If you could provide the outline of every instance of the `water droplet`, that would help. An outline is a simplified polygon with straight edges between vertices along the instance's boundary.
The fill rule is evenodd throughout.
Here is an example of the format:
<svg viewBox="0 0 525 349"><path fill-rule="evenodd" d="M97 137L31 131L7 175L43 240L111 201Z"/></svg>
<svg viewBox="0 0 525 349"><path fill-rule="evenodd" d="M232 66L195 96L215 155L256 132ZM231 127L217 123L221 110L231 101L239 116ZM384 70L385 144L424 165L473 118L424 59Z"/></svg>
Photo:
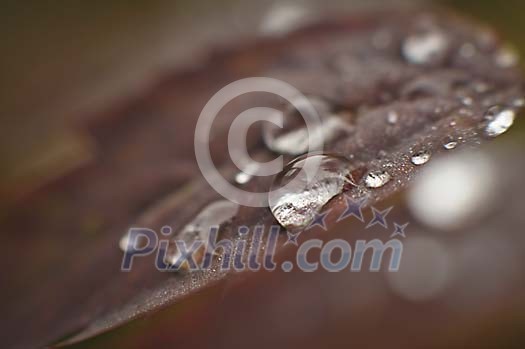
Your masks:
<svg viewBox="0 0 525 349"><path fill-rule="evenodd" d="M471 106L473 103L473 99L470 97L463 97L461 100L462 103L466 106Z"/></svg>
<svg viewBox="0 0 525 349"><path fill-rule="evenodd" d="M458 144L458 142L453 140L449 141L447 141L443 146L446 150L450 150L455 149Z"/></svg>
<svg viewBox="0 0 525 349"><path fill-rule="evenodd" d="M330 142L339 136L344 132L351 132L353 127L337 116L330 116L325 119L322 119L320 123L312 127L312 134L309 134L308 130L305 126L280 135L276 135L267 129L263 131L263 138L267 147L273 151L283 154L298 155L308 152L309 139L312 142L313 150L320 150L324 146L325 142Z"/></svg>
<svg viewBox="0 0 525 349"><path fill-rule="evenodd" d="M442 56L447 47L448 43L447 39L442 33L434 31L412 35L405 39L402 49L404 57L410 62L414 64L426 64L431 63Z"/></svg>
<svg viewBox="0 0 525 349"><path fill-rule="evenodd" d="M488 122L485 128L485 134L490 137L495 137L500 135L507 131L512 125L514 121L515 115L515 111L511 109L506 108L502 108L498 106L493 106L486 111L485 117L488 121Z"/></svg>
<svg viewBox="0 0 525 349"><path fill-rule="evenodd" d="M397 112L395 111L389 111L387 115L387 122L390 124L396 124L399 118L399 116Z"/></svg>
<svg viewBox="0 0 525 349"><path fill-rule="evenodd" d="M390 181L391 177L389 173L385 171L373 171L368 174L365 179L365 185L369 188L378 188L384 186L386 183Z"/></svg>
<svg viewBox="0 0 525 349"><path fill-rule="evenodd" d="M517 64L519 60L518 54L513 50L507 47L505 47L496 52L495 57L494 55L494 60L497 66L503 68L509 68L517 65Z"/></svg>
<svg viewBox="0 0 525 349"><path fill-rule="evenodd" d="M253 172L258 171L256 170L260 167L259 166L256 162L250 162L243 170L236 174L235 178L235 182L239 184L245 184L249 182L252 178L253 176Z"/></svg>
<svg viewBox="0 0 525 349"><path fill-rule="evenodd" d="M189 246L196 240L207 242L211 227L217 227L231 219L236 215L239 207L237 204L228 200L218 200L204 207L194 219L183 227L174 237L173 240L184 241ZM166 258L168 263L172 264L176 263L181 256L180 252L176 249L168 252L168 254ZM198 256L194 256L196 261L198 262Z"/></svg>
<svg viewBox="0 0 525 349"><path fill-rule="evenodd" d="M353 180L350 173L350 162L345 158L335 155L321 154L300 156L288 164L282 172L276 176L269 197L269 204L272 214L282 226L289 230L298 230L307 226L327 202L344 190L345 185L353 185Z"/></svg>
<svg viewBox="0 0 525 349"><path fill-rule="evenodd" d="M426 163L430 160L431 155L430 152L423 150L425 151L420 151L416 153L412 156L411 161L414 165L422 165Z"/></svg>

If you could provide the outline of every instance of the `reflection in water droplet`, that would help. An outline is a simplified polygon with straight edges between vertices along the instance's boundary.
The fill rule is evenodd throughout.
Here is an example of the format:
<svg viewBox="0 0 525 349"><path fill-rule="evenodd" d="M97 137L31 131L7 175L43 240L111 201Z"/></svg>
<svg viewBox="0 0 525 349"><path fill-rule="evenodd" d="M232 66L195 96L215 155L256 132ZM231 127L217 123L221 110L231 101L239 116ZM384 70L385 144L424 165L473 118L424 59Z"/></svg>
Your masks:
<svg viewBox="0 0 525 349"><path fill-rule="evenodd" d="M458 144L458 142L456 141L450 141L444 144L443 143L443 147L447 150L450 150L455 149Z"/></svg>
<svg viewBox="0 0 525 349"><path fill-rule="evenodd" d="M269 129L264 130L263 138L267 147L273 151L283 154L298 155L308 152L309 140L313 143L311 151L322 149L325 143L333 140L339 136L344 132L352 132L352 126L344 121L339 116L331 116L321 121L321 123L312 127L312 134L309 134L308 130L305 126L278 136L274 133L272 134Z"/></svg>
<svg viewBox="0 0 525 349"><path fill-rule="evenodd" d="M410 62L414 64L427 64L440 57L446 49L448 44L446 37L442 33L435 31L430 31L432 32L421 33L410 36L404 40L402 49L404 57Z"/></svg>
<svg viewBox="0 0 525 349"><path fill-rule="evenodd" d="M373 171L368 174L365 179L365 185L369 188L378 188L383 186L390 181L391 177L389 173L385 171Z"/></svg>
<svg viewBox="0 0 525 349"><path fill-rule="evenodd" d="M510 109L504 109L498 106L493 106L486 111L485 117L488 122L485 128L485 134L490 137L495 137L500 135L507 131L512 125L514 121L515 115L514 110Z"/></svg>
<svg viewBox="0 0 525 349"><path fill-rule="evenodd" d="M300 156L288 164L282 172L276 176L269 197L269 206L273 215L282 226L289 230L296 230L306 227L315 217L329 200L343 191L345 185L354 185L350 173L350 161L340 156L324 154Z"/></svg>
<svg viewBox="0 0 525 349"><path fill-rule="evenodd" d="M207 242L211 227L217 227L231 219L236 215L239 207L237 204L228 200L220 200L212 203L203 208L197 216L192 221L187 224L174 236L173 240L180 240L185 242L189 246L196 240ZM180 252L176 249L175 251L170 251L166 258L166 262L174 265L181 256ZM196 262L199 256L195 256Z"/></svg>
<svg viewBox="0 0 525 349"><path fill-rule="evenodd" d="M426 151L421 151L416 153L412 156L411 161L414 165L422 165L426 163L430 160L431 155L430 152Z"/></svg>

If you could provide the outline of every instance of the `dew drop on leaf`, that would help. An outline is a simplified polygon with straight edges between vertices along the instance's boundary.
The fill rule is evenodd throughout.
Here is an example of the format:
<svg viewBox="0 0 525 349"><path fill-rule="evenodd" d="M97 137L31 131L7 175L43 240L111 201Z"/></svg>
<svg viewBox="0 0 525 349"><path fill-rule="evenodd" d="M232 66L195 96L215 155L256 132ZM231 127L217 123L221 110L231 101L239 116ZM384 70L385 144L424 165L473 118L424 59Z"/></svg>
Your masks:
<svg viewBox="0 0 525 349"><path fill-rule="evenodd" d="M416 153L411 157L411 162L415 165L422 165L426 163L430 160L431 155L430 152L426 151L420 151Z"/></svg>
<svg viewBox="0 0 525 349"><path fill-rule="evenodd" d="M297 230L306 227L314 219L316 215L330 199L342 192L347 185L355 185L350 174L351 164L345 157L329 154L303 155L288 164L281 173L276 176L269 195L269 206L273 215L282 226L289 230Z"/></svg>
<svg viewBox="0 0 525 349"><path fill-rule="evenodd" d="M511 109L506 108L502 108L498 106L493 106L486 111L485 117L488 122L485 128L485 134L490 137L495 137L500 135L507 131L512 125L514 121L515 115L515 111Z"/></svg>
<svg viewBox="0 0 525 349"><path fill-rule="evenodd" d="M390 181L391 177L389 173L385 171L373 171L368 174L365 179L365 185L369 188L378 188L383 186Z"/></svg>

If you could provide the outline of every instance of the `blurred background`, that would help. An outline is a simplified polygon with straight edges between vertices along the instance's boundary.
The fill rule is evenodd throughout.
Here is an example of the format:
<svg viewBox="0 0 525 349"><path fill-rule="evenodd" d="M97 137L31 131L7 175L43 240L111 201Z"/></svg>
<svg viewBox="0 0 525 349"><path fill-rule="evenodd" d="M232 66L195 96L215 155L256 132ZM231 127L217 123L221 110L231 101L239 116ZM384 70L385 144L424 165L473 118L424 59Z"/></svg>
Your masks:
<svg viewBox="0 0 525 349"><path fill-rule="evenodd" d="M109 309L97 309L97 299L86 301L96 290L120 306L133 295L103 286L109 277L87 273L95 265L86 262L102 244L100 236L110 227L124 228L146 207L163 193L176 188L194 174L175 150L170 156L177 166L144 173L137 170L137 176L122 184L122 195L104 197L104 192L118 183L93 183L97 198L87 199L78 187L89 182L89 173L81 181L60 180L83 169L100 156L101 146L96 140L114 132L110 127L94 135L84 130L124 106L175 71L191 71L203 65L210 49L246 41L272 27L272 10L286 2L224 0L220 1L155 1L27 2L6 1L0 14L3 37L0 43L0 122L1 136L0 199L1 240L7 250L2 257L4 269L1 274L2 302L9 310L0 330L4 343L10 347L29 347L51 343L76 332L90 320ZM346 284L332 274L318 277L327 287L293 297L299 287L312 288L312 282L302 276L271 279L271 283L281 283L279 288L261 289L262 280L224 294L223 285L198 294L179 308L169 308L139 324L132 324L105 337L81 344L87 347L152 347L176 340L179 345L233 345L311 347L329 342L333 346L353 344L354 338L344 338L347 326L354 326L354 313L364 320L354 342L364 347L428 347L429 341L437 347L477 347L522 348L525 344L525 308L518 295L524 290L524 239L520 236L525 193L520 186L525 168L523 157L525 128L522 121L517 121L510 135L483 151L491 168L512 168L513 177L506 178L507 211L493 217L494 228L480 239L455 247L460 255L488 266L464 272L504 287L492 289L469 303L463 299L466 286L459 283L438 301L423 291L424 304L414 302L414 294L406 290L404 280L379 281L375 276L359 276L362 280ZM518 0L499 2L488 0L432 1L495 28L523 57L525 53L525 2ZM326 1L308 0L285 3L304 8L305 17L344 11L352 12L389 6L423 5L427 1ZM429 268L422 270L439 278L424 279L423 285L440 289L439 276L446 274L440 267L443 246L454 243L449 234L439 243L426 236L447 228L431 225L414 244L414 251L431 251L426 255ZM246 308L255 326L278 320L281 331L264 338L237 318ZM64 275L82 275L86 273L85 285L98 285L92 288L73 289L66 302L62 297L73 282L70 278L59 293ZM404 193L401 202L406 211L399 214L418 216L410 208L410 194ZM33 317L48 327L30 326L24 340L24 321ZM78 304L93 309L89 314L67 313ZM179 103L175 94L158 97L159 103ZM115 235L105 240L106 256L115 248ZM105 174L106 178L119 179L119 171L129 170L117 163L115 172ZM145 187L158 194L140 201L140 193ZM384 295L382 282L391 283L393 298ZM125 212L117 208L133 200L141 202ZM484 258L495 241L498 255ZM466 236L480 227L475 225L462 230ZM409 281L421 277L420 270L408 275ZM347 303L340 293L348 291L349 298L361 294ZM469 292L485 288L471 282ZM65 189L61 193L53 189L58 181ZM106 261L119 264L118 256L110 256ZM137 289L141 279L128 281ZM305 308L313 298L317 307ZM136 145L131 152L139 153L142 146ZM415 265L422 259L414 252ZM482 182L476 190L486 190Z"/></svg>

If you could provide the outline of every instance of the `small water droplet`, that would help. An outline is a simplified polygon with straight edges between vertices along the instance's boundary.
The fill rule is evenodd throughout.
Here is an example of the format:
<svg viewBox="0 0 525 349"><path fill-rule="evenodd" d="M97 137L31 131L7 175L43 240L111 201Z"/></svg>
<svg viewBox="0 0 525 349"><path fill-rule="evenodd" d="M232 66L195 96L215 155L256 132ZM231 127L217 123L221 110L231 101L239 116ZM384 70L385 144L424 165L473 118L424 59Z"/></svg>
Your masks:
<svg viewBox="0 0 525 349"><path fill-rule="evenodd" d="M397 112L395 111L389 111L387 115L387 122L390 124L396 124L399 118L399 116Z"/></svg>
<svg viewBox="0 0 525 349"><path fill-rule="evenodd" d="M237 214L239 206L235 203L228 200L218 200L204 207L191 222L187 224L174 236L173 240L180 240L185 242L189 246L196 240L207 242L211 227L217 227L231 219ZM176 250L169 250L166 260L167 263L172 264L176 263L181 256L180 251ZM198 256L194 256L197 262Z"/></svg>
<svg viewBox="0 0 525 349"><path fill-rule="evenodd" d="M512 49L505 47L496 52L495 57L494 55L494 60L497 66L503 68L509 68L517 65L519 58L518 54Z"/></svg>
<svg viewBox="0 0 525 349"><path fill-rule="evenodd" d="M485 134L490 137L495 137L500 135L507 131L512 125L514 121L515 115L515 111L511 109L506 108L502 108L498 106L493 106L486 111L485 117L488 122L485 128Z"/></svg>
<svg viewBox="0 0 525 349"><path fill-rule="evenodd" d="M317 154L298 157L287 165L281 173L277 175L272 186L272 190L269 195L269 206L273 215L282 226L289 230L298 230L307 226L327 202L343 191L346 185L354 185L350 174L351 164L347 159L336 155L326 154Z"/></svg>
<svg viewBox="0 0 525 349"><path fill-rule="evenodd" d="M430 159L431 155L429 151L424 150L416 153L411 157L411 161L413 164L418 166L427 163Z"/></svg>
<svg viewBox="0 0 525 349"><path fill-rule="evenodd" d="M441 33L437 31L432 31L424 33L420 33L407 37L404 42L402 49L404 57L410 62L414 64L426 64L430 63L441 56L447 48L448 42L445 36Z"/></svg>
<svg viewBox="0 0 525 349"><path fill-rule="evenodd" d="M373 171L368 174L365 179L365 185L369 188L378 188L383 186L390 181L391 177L389 173L385 171Z"/></svg>
<svg viewBox="0 0 525 349"><path fill-rule="evenodd" d="M249 182L252 178L253 176L253 172L255 172L259 167L259 165L255 162L250 162L243 170L236 174L235 178L235 182L238 184L245 184Z"/></svg>
<svg viewBox="0 0 525 349"><path fill-rule="evenodd" d="M463 97L461 100L462 103L466 106L471 106L473 104L473 100L472 98L467 96L468 97Z"/></svg>
<svg viewBox="0 0 525 349"><path fill-rule="evenodd" d="M459 142L451 140L453 141L448 141L447 143L443 144L443 146L446 150L450 150L455 149L458 144L458 143Z"/></svg>

